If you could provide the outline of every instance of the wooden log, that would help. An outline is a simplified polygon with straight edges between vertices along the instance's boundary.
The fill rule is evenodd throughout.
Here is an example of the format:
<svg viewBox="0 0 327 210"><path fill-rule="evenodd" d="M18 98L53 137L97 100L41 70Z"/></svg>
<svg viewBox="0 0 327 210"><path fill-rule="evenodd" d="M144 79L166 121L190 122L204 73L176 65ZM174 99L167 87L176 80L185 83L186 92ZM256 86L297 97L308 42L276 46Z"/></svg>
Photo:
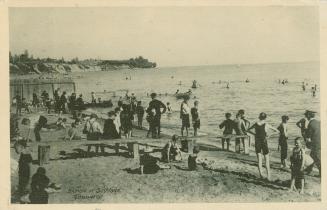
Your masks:
<svg viewBox="0 0 327 210"><path fill-rule="evenodd" d="M49 163L50 157L50 145L39 145L38 148L38 158L39 164L41 167L44 163L45 164Z"/></svg>
<svg viewBox="0 0 327 210"><path fill-rule="evenodd" d="M185 140L181 140L181 144L182 146L181 150L185 152L193 154L193 149L195 145L195 140L193 139L183 139Z"/></svg>

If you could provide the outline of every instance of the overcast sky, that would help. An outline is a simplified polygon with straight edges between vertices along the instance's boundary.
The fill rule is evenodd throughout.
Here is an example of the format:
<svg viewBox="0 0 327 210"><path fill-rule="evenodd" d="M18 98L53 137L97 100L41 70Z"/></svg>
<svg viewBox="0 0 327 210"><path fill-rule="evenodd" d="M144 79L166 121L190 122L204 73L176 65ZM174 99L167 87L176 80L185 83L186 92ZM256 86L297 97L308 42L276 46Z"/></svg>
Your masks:
<svg viewBox="0 0 327 210"><path fill-rule="evenodd" d="M10 24L10 50L14 53L21 53L25 48L36 57L52 57L70 59L74 57L85 58L120 59L126 59L140 55L158 63L159 66L178 66L203 65L254 63L314 61L319 60L319 16L317 7L282 7L273 6L269 7L178 7L130 8L126 7L100 8L11 8L9 12Z"/></svg>

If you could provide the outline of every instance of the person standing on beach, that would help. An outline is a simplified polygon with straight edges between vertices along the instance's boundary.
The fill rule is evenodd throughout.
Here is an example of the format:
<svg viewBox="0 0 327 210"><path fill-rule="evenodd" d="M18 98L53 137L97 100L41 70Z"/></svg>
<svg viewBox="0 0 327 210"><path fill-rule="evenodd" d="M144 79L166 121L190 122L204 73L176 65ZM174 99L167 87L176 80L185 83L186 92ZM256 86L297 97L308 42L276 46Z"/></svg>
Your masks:
<svg viewBox="0 0 327 210"><path fill-rule="evenodd" d="M305 156L305 152L301 144L300 137L299 137L295 139L295 146L293 149L292 154L290 158L291 162L291 182L290 191L292 191L296 190L295 183L298 180L302 181L301 182L301 189L300 193L303 194L304 192L304 172Z"/></svg>
<svg viewBox="0 0 327 210"><path fill-rule="evenodd" d="M55 108L55 112L58 113L60 112L60 97L59 93L60 95L59 91L60 93L60 88L58 88L54 91L53 96L54 96Z"/></svg>
<svg viewBox="0 0 327 210"><path fill-rule="evenodd" d="M143 125L143 119L145 111L144 112L144 108L141 104L143 103L140 101L137 102L136 111L138 121L138 125L139 129L142 129Z"/></svg>
<svg viewBox="0 0 327 210"><path fill-rule="evenodd" d="M277 129L279 130L280 134L279 139L279 143L281 150L281 166L282 168L286 168L287 167L286 163L288 147L288 142L287 144L288 136L288 127L287 123L289 119L289 117L285 115L282 116L282 121L280 125L279 125Z"/></svg>
<svg viewBox="0 0 327 210"><path fill-rule="evenodd" d="M305 114L307 119L309 122L308 127L306 132L307 142L311 142L311 150L310 155L314 161L314 163L310 165L307 169L308 175L312 171L314 164L318 167L320 177L321 175L321 136L320 125L320 121L316 120L315 117L315 112L307 110L306 110Z"/></svg>
<svg viewBox="0 0 327 210"><path fill-rule="evenodd" d="M152 100L149 104L148 108L147 109L147 113L150 113L152 109L155 109L155 115L153 120L154 122L156 133L157 137L160 138L161 122L161 114L165 113L166 112L166 108L165 104L161 102L162 101L156 99L157 94L155 93L151 93L151 95L150 95ZM162 113L161 110L161 109L163 109Z"/></svg>
<svg viewBox="0 0 327 210"><path fill-rule="evenodd" d="M275 128L274 128L267 123L266 122L267 115L263 112L259 114L259 121L252 125L248 130L250 132L251 129L255 129L255 134L254 132L255 138L255 150L257 155L258 163L258 168L260 176L261 179L262 177L262 155L264 156L267 173L267 178L269 182L271 180L270 167L269 154L269 150L267 140L267 134L268 128L277 132L279 131Z"/></svg>
<svg viewBox="0 0 327 210"><path fill-rule="evenodd" d="M14 98L16 101L16 113L17 115L21 115L22 103L22 98L17 91L15 98L14 96Z"/></svg>
<svg viewBox="0 0 327 210"><path fill-rule="evenodd" d="M32 157L28 150L26 148L28 143L24 140L19 140L15 143L14 147L16 153L20 155L19 157L18 166L18 193L20 198L29 193L30 189L31 177L31 173Z"/></svg>
<svg viewBox="0 0 327 210"><path fill-rule="evenodd" d="M200 129L200 117L198 108L199 102L197 101L194 102L194 107L191 108L192 124L193 124L194 132L194 136L197 136L197 130Z"/></svg>
<svg viewBox="0 0 327 210"><path fill-rule="evenodd" d="M60 99L59 105L60 107L60 116L63 112L63 114L66 114L66 109L67 101L66 92L64 91L61 96Z"/></svg>
<svg viewBox="0 0 327 210"><path fill-rule="evenodd" d="M181 104L180 117L182 121L181 133L182 137L184 133L184 127L186 130L186 136L188 136L188 130L190 126L190 118L189 116L190 112L190 108L188 104L189 97L188 95L183 97L185 98Z"/></svg>
<svg viewBox="0 0 327 210"><path fill-rule="evenodd" d="M46 126L47 122L47 118L46 118L43 116L35 115L37 116L32 116L28 118L23 118L21 124L24 125L29 126L29 129L26 138L27 141L31 140L29 139L30 135L32 129L33 130L35 135L35 140L38 142L42 141L41 140L40 132L42 128Z"/></svg>
<svg viewBox="0 0 327 210"><path fill-rule="evenodd" d="M222 139L222 148L224 151L225 147L225 140L227 144L227 151L229 151L230 139L231 138L227 136L230 135L234 132L233 131L235 125L234 121L230 119L231 117L231 113L226 113L225 115L226 119L219 125L219 128L222 129L224 128L223 134L224 136Z"/></svg>
<svg viewBox="0 0 327 210"><path fill-rule="evenodd" d="M306 113L305 112L305 117L300 120L296 123L297 127L300 128L302 137L303 137L305 142L306 142L306 146L310 148L310 145L307 143L306 138L306 131L308 123L308 121L306 117Z"/></svg>
<svg viewBox="0 0 327 210"><path fill-rule="evenodd" d="M96 97L94 92L91 92L91 103L94 104L96 103Z"/></svg>

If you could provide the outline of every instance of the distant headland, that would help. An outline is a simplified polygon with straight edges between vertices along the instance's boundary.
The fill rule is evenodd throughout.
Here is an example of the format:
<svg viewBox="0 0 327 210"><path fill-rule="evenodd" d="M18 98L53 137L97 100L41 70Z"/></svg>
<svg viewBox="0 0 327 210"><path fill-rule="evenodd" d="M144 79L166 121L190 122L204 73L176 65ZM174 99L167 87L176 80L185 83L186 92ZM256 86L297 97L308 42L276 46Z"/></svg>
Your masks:
<svg viewBox="0 0 327 210"><path fill-rule="evenodd" d="M80 60L76 57L68 61L63 58L59 59L49 58L34 58L26 49L22 54L18 54L13 55L9 51L10 70L10 74L24 75L27 74L37 74L52 73L65 74L75 72L103 71L119 70L124 69L151 68L157 67L157 64L146 59L141 56L135 58L131 58L127 60L112 60L92 59L88 59Z"/></svg>

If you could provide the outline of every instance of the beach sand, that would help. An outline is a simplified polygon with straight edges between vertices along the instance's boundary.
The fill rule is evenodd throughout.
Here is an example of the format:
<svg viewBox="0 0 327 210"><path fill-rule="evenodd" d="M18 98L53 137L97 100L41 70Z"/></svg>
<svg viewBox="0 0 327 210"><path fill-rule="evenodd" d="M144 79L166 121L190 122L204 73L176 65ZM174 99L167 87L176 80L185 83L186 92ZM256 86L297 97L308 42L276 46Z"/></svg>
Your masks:
<svg viewBox="0 0 327 210"><path fill-rule="evenodd" d="M316 177L318 171L306 176L305 194L301 195L296 192L288 192L290 180L290 170L279 169L280 162L279 153L275 148L271 148L272 181L268 182L259 178L256 162L256 157L252 146L249 155L222 151L219 140L208 137L198 137L197 141L201 150L197 158L203 163L198 165L198 171L187 171L187 160L188 154L183 153L183 161L170 163L171 169L160 170L157 174L140 175L136 169L139 167L139 160L127 156L122 147L120 155L115 154L113 149L107 148L104 156L97 156L93 153L89 158L84 156L86 149L85 140L68 142L61 140L66 131L41 131L43 143L30 142L28 148L31 152L34 161L32 167L33 175L38 166L37 158L37 148L39 144L47 144L51 146L49 163L44 165L47 171L47 175L51 181L62 185L62 191L49 194L49 203L137 203L170 202L257 202L268 201L272 202L307 201L320 201L321 197L320 178ZM145 137L147 131L134 129L134 140L141 142L140 149L144 148L145 143L155 148L162 147L168 140L170 136L164 136L160 139L153 140ZM12 194L15 190L17 185L17 174L12 172L11 179ZM18 160L18 156L11 146L11 158ZM45 115L50 123L55 122L57 117ZM20 125L21 135L25 135L27 129ZM154 152L153 156L160 157L160 152ZM68 122L72 121L67 115ZM31 137L34 141L34 133Z"/></svg>

